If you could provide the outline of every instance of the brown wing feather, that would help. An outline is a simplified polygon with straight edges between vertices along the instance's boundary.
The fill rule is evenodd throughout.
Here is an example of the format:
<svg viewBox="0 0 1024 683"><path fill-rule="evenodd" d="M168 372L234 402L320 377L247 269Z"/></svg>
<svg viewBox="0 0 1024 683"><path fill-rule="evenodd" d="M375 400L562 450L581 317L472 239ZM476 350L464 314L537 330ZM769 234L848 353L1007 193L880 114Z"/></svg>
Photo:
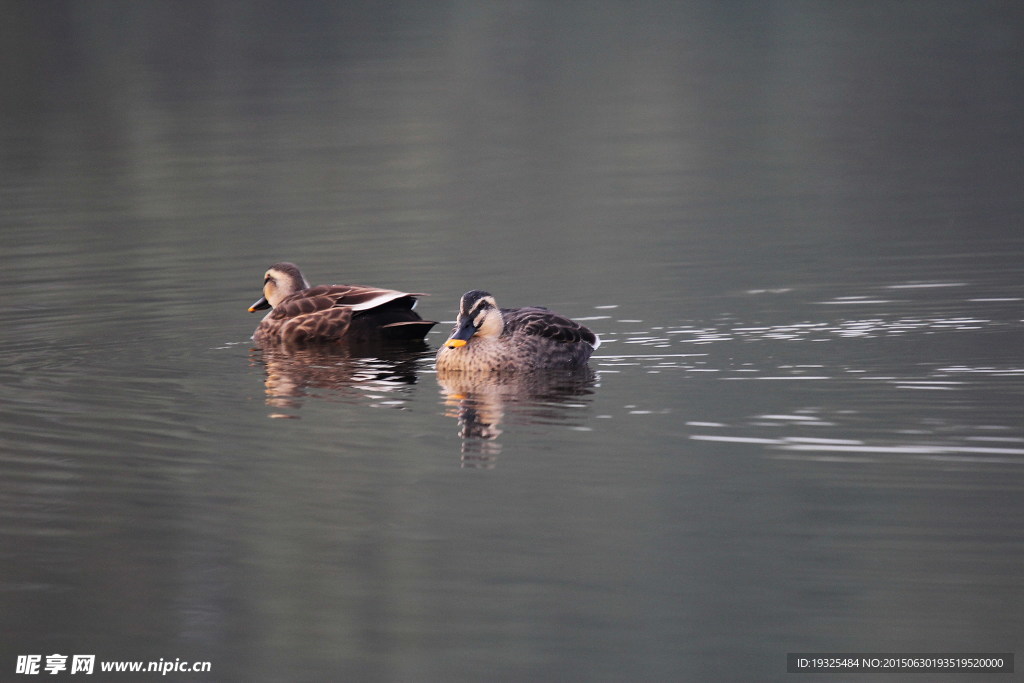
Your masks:
<svg viewBox="0 0 1024 683"><path fill-rule="evenodd" d="M270 318L274 320L283 320L330 309L335 306L335 301L331 296L319 295L309 296L310 289L290 296L281 301L277 307L272 311Z"/></svg>
<svg viewBox="0 0 1024 683"><path fill-rule="evenodd" d="M552 312L546 309L537 307L512 309L501 309L505 323L503 335L521 334L537 336L564 343L572 343L585 342L594 346L597 338L591 330L577 322Z"/></svg>
<svg viewBox="0 0 1024 683"><path fill-rule="evenodd" d="M306 341L340 339L346 334L351 323L352 317L352 308L331 308L308 314L302 314L284 322L281 326L279 335L283 338L299 342Z"/></svg>
<svg viewBox="0 0 1024 683"><path fill-rule="evenodd" d="M426 295L401 292L394 290L352 285L321 285L294 294L282 300L272 314L272 319L285 319L300 315L337 307L375 308L379 306L390 305L410 309L415 305L415 297ZM372 306L366 306L376 301L380 303Z"/></svg>
<svg viewBox="0 0 1024 683"><path fill-rule="evenodd" d="M308 296L327 296L334 300L334 306L344 306L367 307L370 303L372 308L387 304L396 305L406 308L411 308L416 305L416 297L429 295L401 292L375 287L367 287L360 285L320 285L299 293Z"/></svg>

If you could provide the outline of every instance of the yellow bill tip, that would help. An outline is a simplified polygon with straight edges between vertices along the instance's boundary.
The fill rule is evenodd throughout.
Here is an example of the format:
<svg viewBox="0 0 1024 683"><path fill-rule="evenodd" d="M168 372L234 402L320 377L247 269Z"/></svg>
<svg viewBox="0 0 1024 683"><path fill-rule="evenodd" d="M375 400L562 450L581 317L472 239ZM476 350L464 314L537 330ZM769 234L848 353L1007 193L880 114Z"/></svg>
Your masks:
<svg viewBox="0 0 1024 683"><path fill-rule="evenodd" d="M252 307L252 306L248 308L248 312L254 312L256 311L255 307Z"/></svg>
<svg viewBox="0 0 1024 683"><path fill-rule="evenodd" d="M452 338L446 341L445 344L447 347L452 349L461 347L467 344L466 340Z"/></svg>

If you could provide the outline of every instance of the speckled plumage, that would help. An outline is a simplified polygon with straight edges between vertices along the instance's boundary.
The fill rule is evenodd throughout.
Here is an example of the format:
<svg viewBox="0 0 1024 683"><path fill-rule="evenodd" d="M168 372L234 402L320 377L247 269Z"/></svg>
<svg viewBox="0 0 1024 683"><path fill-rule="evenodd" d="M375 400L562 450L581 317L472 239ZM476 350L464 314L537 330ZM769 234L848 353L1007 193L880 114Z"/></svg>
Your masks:
<svg viewBox="0 0 1024 683"><path fill-rule="evenodd" d="M252 338L258 342L268 341L297 343L318 342L358 342L396 340L422 340L436 322L424 320L412 310L416 303L416 297L426 295L358 285L320 285L312 288L294 263L281 262L273 265L266 271L263 290L264 296L250 307L250 311L272 308L256 328Z"/></svg>
<svg viewBox="0 0 1024 683"><path fill-rule="evenodd" d="M490 293L474 290L463 295L456 325L449 339L439 350L436 357L437 371L442 372L472 372L505 373L541 369L572 369L584 366L599 342L599 338L591 330L577 322L541 307L499 309Z"/></svg>

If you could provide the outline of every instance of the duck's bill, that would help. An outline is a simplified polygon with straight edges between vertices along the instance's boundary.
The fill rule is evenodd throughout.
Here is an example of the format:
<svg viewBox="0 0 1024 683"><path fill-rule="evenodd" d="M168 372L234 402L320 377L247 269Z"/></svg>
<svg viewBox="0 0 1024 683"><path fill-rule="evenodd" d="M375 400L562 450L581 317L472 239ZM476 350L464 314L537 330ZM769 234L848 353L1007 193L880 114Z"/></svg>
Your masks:
<svg viewBox="0 0 1024 683"><path fill-rule="evenodd" d="M249 312L253 312L270 308L270 305L265 296L261 298L251 305L248 309Z"/></svg>
<svg viewBox="0 0 1024 683"><path fill-rule="evenodd" d="M470 338L476 333L476 329L470 320L465 320L455 331L445 343L447 347L453 349L465 346Z"/></svg>

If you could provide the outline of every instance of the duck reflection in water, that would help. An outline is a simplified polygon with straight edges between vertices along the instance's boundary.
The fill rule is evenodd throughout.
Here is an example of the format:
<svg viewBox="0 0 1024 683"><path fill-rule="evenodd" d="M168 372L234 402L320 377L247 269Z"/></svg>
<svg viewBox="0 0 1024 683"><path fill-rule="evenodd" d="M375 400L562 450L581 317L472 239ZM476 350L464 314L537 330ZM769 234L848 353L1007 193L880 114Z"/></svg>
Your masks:
<svg viewBox="0 0 1024 683"><path fill-rule="evenodd" d="M588 367L574 369L515 374L487 374L438 371L437 380L444 398L445 416L458 419L462 463L462 467L493 468L501 451L502 425L556 424L573 425L583 421L584 413L578 409L588 406L596 385L596 373Z"/></svg>
<svg viewBox="0 0 1024 683"><path fill-rule="evenodd" d="M383 407L402 407L412 385L417 383L420 360L427 354L427 345L422 342L390 346L375 344L370 348L360 345L301 345L264 342L250 351L251 365L262 365L265 371L264 385L267 405L278 410L302 408L304 397L316 396L326 399ZM298 419L295 413L273 412L269 417Z"/></svg>

